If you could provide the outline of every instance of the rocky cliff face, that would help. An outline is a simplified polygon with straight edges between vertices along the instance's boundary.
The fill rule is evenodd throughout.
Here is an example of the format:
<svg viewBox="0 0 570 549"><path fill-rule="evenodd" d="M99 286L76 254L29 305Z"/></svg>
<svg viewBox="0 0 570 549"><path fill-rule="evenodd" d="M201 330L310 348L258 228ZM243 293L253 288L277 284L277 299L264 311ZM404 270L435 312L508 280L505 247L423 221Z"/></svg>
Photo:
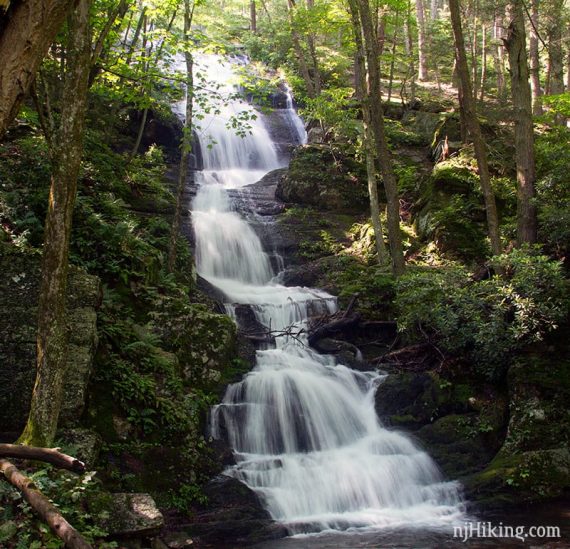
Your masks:
<svg viewBox="0 0 570 549"><path fill-rule="evenodd" d="M25 425L35 378L35 356L38 291L40 276L40 256L21 252L3 245L0 249L0 271L2 275L0 282L0 361L0 408L4 411L0 416L0 431L8 439L18 434ZM97 345L96 311L100 298L100 283L98 278L73 267L69 274L68 293L69 352L60 426L68 427L77 424L84 408L86 390Z"/></svg>

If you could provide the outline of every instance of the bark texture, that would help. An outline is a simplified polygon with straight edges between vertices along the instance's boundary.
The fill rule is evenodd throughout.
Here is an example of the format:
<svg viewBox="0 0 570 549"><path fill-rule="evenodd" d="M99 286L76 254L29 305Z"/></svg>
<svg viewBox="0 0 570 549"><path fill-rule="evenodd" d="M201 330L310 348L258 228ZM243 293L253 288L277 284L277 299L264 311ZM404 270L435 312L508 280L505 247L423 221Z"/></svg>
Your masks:
<svg viewBox="0 0 570 549"><path fill-rule="evenodd" d="M540 71L539 48L539 38L538 34L539 16L539 0L532 0L531 7L529 46L529 59L530 63L529 70L533 110L533 114L537 116L542 114L542 107L541 100L542 92L540 84Z"/></svg>
<svg viewBox="0 0 570 549"><path fill-rule="evenodd" d="M0 444L0 457L5 458L12 458L42 461L54 465L59 468L79 473L85 472L85 464L73 457L60 452L58 448L42 448L12 444Z"/></svg>
<svg viewBox="0 0 570 549"><path fill-rule="evenodd" d="M493 254L498 255L502 250L499 233L498 216L494 194L491 185L487 157L487 153L480 126L477 116L475 99L471 87L460 14L459 0L449 0L450 13L455 45L456 66L461 88L460 100L465 122L473 143L478 166L480 182L484 197L489 237Z"/></svg>
<svg viewBox="0 0 570 549"><path fill-rule="evenodd" d="M51 142L52 176L45 228L39 301L38 308L37 371L28 421L20 440L24 444L45 447L51 446L56 432L62 397L67 352L66 295L69 244L78 178L83 148L83 139L91 49L91 31L89 21L90 0L79 0L77 7L70 18L67 71L65 77L60 125Z"/></svg>
<svg viewBox="0 0 570 549"><path fill-rule="evenodd" d="M427 53L426 28L425 13L423 0L415 0L416 8L416 13L418 28L418 51L419 73L419 81L428 81L428 76Z"/></svg>
<svg viewBox="0 0 570 549"><path fill-rule="evenodd" d="M508 9L509 25L507 31L507 36L504 40L508 52L511 80L511 86L515 125L515 139L517 178L517 240L519 245L537 242L537 214L534 202L535 192L535 172L534 141L532 115L532 106L526 50L526 40L523 8L520 2L515 0L509 4Z"/></svg>
<svg viewBox="0 0 570 549"><path fill-rule="evenodd" d="M13 5L6 16L7 20L0 31L0 141L19 111L20 106L30 89L40 65L63 22L72 4L72 0L21 0Z"/></svg>
<svg viewBox="0 0 570 549"><path fill-rule="evenodd" d="M374 135L371 126L370 98L366 92L366 71L364 46L358 13L358 6L356 0L349 0L354 35L356 46L355 69L357 94L362 104L364 137L368 189L371 217L378 262L381 266L386 264L387 256L383 238L382 222L381 224L376 171Z"/></svg>
<svg viewBox="0 0 570 549"><path fill-rule="evenodd" d="M391 256L393 273L398 276L403 273L405 266L400 228L399 201L397 190L397 183L393 168L393 163L387 143L384 126L383 111L381 100L378 43L369 2L368 0L356 0L365 53L367 80L367 99L369 103L370 118L376 149L376 155L383 181L387 202L387 225ZM355 2L351 2L352 7Z"/></svg>

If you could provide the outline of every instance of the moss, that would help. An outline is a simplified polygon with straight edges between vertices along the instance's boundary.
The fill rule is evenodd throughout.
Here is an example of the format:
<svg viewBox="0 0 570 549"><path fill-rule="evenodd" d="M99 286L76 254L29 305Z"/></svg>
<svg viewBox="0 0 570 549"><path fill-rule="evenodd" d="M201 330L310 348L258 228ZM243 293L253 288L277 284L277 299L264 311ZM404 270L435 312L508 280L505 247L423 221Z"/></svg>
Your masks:
<svg viewBox="0 0 570 549"><path fill-rule="evenodd" d="M322 210L330 210L356 213L366 211L368 204L368 198L365 168L352 155L341 149L322 145L307 145L296 149L291 161L288 173L280 182L277 189L277 196L284 201L317 207Z"/></svg>

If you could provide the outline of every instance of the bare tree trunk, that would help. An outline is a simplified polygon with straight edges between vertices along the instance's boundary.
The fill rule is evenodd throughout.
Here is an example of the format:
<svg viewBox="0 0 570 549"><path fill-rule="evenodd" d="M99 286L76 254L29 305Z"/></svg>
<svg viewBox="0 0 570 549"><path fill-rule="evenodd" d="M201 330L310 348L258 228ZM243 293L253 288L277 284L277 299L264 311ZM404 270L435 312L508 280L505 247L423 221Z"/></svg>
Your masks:
<svg viewBox="0 0 570 549"><path fill-rule="evenodd" d="M508 52L511 78L511 85L515 124L515 139L517 178L517 240L519 245L537 242L537 218L536 207L534 203L535 191L535 174L534 139L532 117L532 105L529 81L529 74L527 62L525 29L523 9L521 3L517 0L512 0L508 6L509 24L506 37L504 41Z"/></svg>
<svg viewBox="0 0 570 549"><path fill-rule="evenodd" d="M358 14L358 6L355 0L349 0L353 30L356 46L355 68L357 93L362 105L364 137L368 190L370 205L372 227L374 234L378 263L384 266L387 262L387 255L384 243L380 212L376 173L374 136L371 126L370 98L367 92L365 58L364 46Z"/></svg>
<svg viewBox="0 0 570 549"><path fill-rule="evenodd" d="M316 96L320 95L321 91L321 79L318 58L316 50L315 39L315 35L311 30L307 34L307 42L310 55L312 63L313 73L313 79L315 90ZM314 0L307 0L307 8L310 10L314 9Z"/></svg>
<svg viewBox="0 0 570 549"><path fill-rule="evenodd" d="M478 90L478 31L478 4L476 1L473 6L474 10L472 17L471 51L472 75L471 77L473 97L477 98Z"/></svg>
<svg viewBox="0 0 570 549"><path fill-rule="evenodd" d="M432 22L435 22L438 18L438 0L431 0L430 5L430 18Z"/></svg>
<svg viewBox="0 0 570 549"><path fill-rule="evenodd" d="M23 0L13 3L5 17L5 21L0 31L0 141L19 111L20 106L30 89L42 61L61 26L72 4L72 0Z"/></svg>
<svg viewBox="0 0 570 549"><path fill-rule="evenodd" d="M487 29L485 23L482 26L482 37L481 50L482 56L481 69L480 92L480 101L483 102L485 97L485 90L487 74Z"/></svg>
<svg viewBox="0 0 570 549"><path fill-rule="evenodd" d="M416 94L416 76L415 59L413 43L411 16L412 10L412 0L408 0L406 22L405 20L406 28L406 38L405 42L406 52L408 59L409 73L411 74L410 83L410 103L414 102Z"/></svg>
<svg viewBox="0 0 570 549"><path fill-rule="evenodd" d="M193 71L193 66L194 62L192 53L186 47L185 56L186 68L187 72L186 81L186 108L181 151L178 179L176 205L171 230L168 257L168 271L172 273L175 269L177 253L177 244L180 231L184 193L192 145L193 109L194 86ZM190 0L185 0L184 34L186 43L190 44L190 33L195 5L194 2L190 8Z"/></svg>
<svg viewBox="0 0 570 549"><path fill-rule="evenodd" d="M495 12L493 28L493 35L496 45L493 49L494 66L496 75L497 89L498 96L500 100L504 100L506 96L506 91L504 71L503 48L501 41L503 37L503 30L502 28L503 20L502 16Z"/></svg>
<svg viewBox="0 0 570 549"><path fill-rule="evenodd" d="M419 81L427 81L429 77L428 72L427 56L426 27L424 7L423 0L415 0L417 21L418 25L418 51L419 73Z"/></svg>
<svg viewBox="0 0 570 549"><path fill-rule="evenodd" d="M539 16L539 0L531 0L530 32L529 43L530 69L530 81L533 109L533 114L536 116L541 115L543 111L541 98L542 92L540 82L539 38L538 34Z"/></svg>
<svg viewBox="0 0 570 549"><path fill-rule="evenodd" d="M466 123L473 142L478 166L480 182L485 202L488 230L492 251L494 255L500 254L502 250L499 233L499 225L495 197L491 185L485 145L477 116L475 101L471 87L460 14L459 0L449 0L450 13L455 45L455 52L457 64L457 70L460 81L460 87L462 91L460 99L463 105Z"/></svg>
<svg viewBox="0 0 570 549"><path fill-rule="evenodd" d="M67 353L66 296L69 245L75 199L83 146L83 140L91 49L91 30L89 22L90 0L79 0L76 9L70 18L67 65L64 86L60 125L52 141L52 175L48 210L45 228L38 312L37 361L37 376L33 392L29 417L20 441L25 444L46 447L51 446L56 432L61 405Z"/></svg>
<svg viewBox="0 0 570 549"><path fill-rule="evenodd" d="M400 12L396 11L395 16L394 32L393 32L390 64L389 75L389 79L387 95L387 102L390 102L392 93L393 81L396 56L397 43L399 23L399 13Z"/></svg>
<svg viewBox="0 0 570 549"><path fill-rule="evenodd" d="M256 4L255 0L250 0L250 29L253 34L257 33L257 15Z"/></svg>
<svg viewBox="0 0 570 549"><path fill-rule="evenodd" d="M376 154L383 180L387 201L387 224L392 263L392 269L395 276L401 275L404 271L405 265L400 227L399 202L397 187L397 181L393 169L393 165L385 134L380 89L380 75L379 66L378 43L371 15L369 0L357 0L364 44L368 79L368 95L370 99L370 114L376 149Z"/></svg>
<svg viewBox="0 0 570 549"><path fill-rule="evenodd" d="M547 18L548 53L549 75L549 93L553 95L563 94L564 90L564 58L562 45L563 11L564 0L551 0L551 3ZM565 123L565 119L558 114L555 118L556 123L561 125Z"/></svg>

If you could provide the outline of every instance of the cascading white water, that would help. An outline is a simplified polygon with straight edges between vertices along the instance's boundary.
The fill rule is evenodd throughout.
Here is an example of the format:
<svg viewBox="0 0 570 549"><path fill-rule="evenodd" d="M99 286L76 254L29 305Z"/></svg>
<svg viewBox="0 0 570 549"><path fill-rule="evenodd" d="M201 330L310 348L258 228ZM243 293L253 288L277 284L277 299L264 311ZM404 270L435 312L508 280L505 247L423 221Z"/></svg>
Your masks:
<svg viewBox="0 0 570 549"><path fill-rule="evenodd" d="M222 403L212 413L212 434L217 437L226 436L235 453L237 464L226 471L252 488L261 496L272 517L286 525L292 534L338 529L408 525L438 527L461 518L461 500L456 483L444 482L433 460L402 434L382 428L374 411L374 391L383 376L375 372L358 372L336 363L333 358L317 354L308 347L303 333L297 336L283 335L276 337L275 347L257 351L257 366L240 382L229 386ZM226 294L228 303L250 304L259 322L275 331L282 331L293 325L295 333L305 328L310 315L335 312L336 298L319 290L284 287L274 281L271 265L259 239L247 222L232 209L227 190L255 182L265 173L280 166L261 117L253 122L253 133L245 138L235 136L214 114L206 116L203 126L218 144L210 149L202 145L205 169L198 179L199 186L192 213L196 239L198 273ZM216 80L228 91L234 78L231 63L210 62L209 78ZM225 107L227 115L248 107L243 101L235 100ZM291 107L288 115L297 116Z"/></svg>

